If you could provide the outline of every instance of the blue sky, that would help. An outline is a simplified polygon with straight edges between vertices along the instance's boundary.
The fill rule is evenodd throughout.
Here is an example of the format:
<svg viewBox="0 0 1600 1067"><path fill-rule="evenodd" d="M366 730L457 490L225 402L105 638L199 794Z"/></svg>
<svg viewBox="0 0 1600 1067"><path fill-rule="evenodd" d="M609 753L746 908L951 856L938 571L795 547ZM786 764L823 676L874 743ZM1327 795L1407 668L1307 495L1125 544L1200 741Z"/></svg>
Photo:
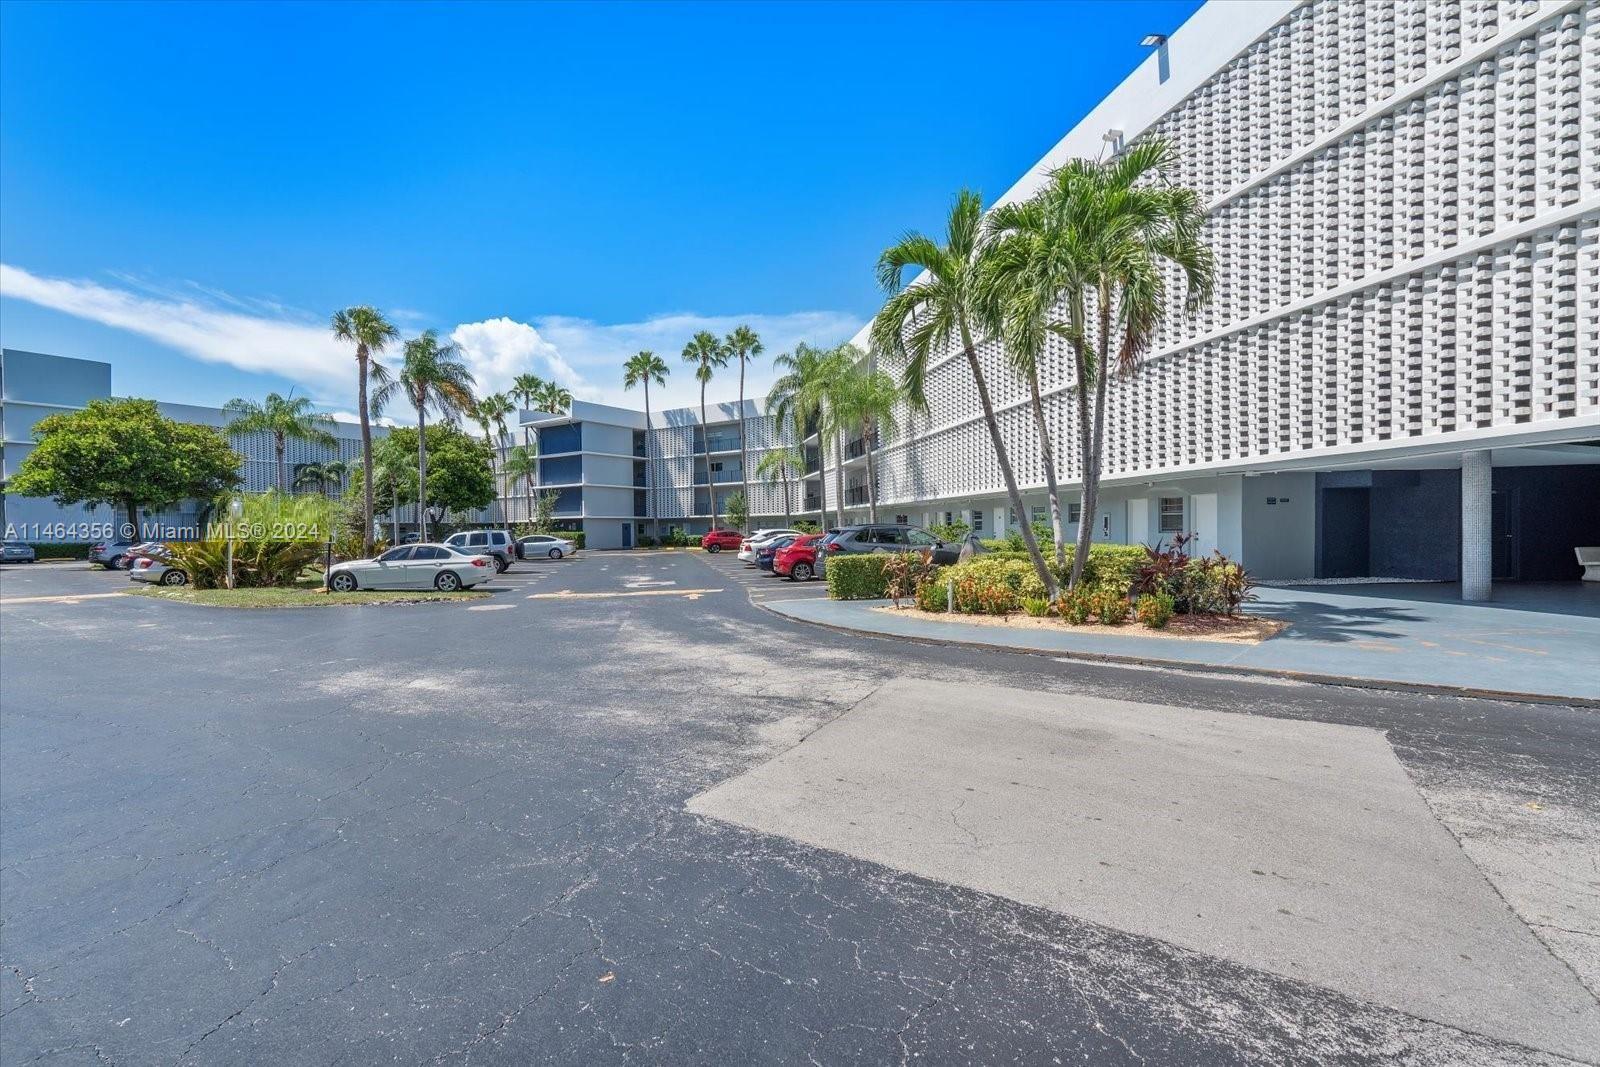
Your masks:
<svg viewBox="0 0 1600 1067"><path fill-rule="evenodd" d="M294 385L335 410L351 405L351 361L322 336L329 312L348 303L377 303L410 334L431 327L461 339L486 385L524 369L558 377L592 399L619 402L618 365L640 347L653 347L671 363L694 329L750 321L767 336L769 355L800 340L842 341L877 308L873 258L905 228L937 228L954 191L965 183L997 197L1145 56L1141 35L1176 30L1198 0L1151 0L1145 3L647 4L3 4L0 16L0 340L6 345L111 361L116 392L205 404ZM672 396L692 394L690 375L677 374Z"/></svg>

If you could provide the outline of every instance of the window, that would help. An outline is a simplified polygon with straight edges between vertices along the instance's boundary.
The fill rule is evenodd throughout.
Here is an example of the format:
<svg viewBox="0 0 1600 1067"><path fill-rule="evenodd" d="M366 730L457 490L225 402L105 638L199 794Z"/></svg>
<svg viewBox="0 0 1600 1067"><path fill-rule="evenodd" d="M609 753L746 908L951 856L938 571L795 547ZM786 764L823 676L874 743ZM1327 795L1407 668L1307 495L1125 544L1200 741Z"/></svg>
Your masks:
<svg viewBox="0 0 1600 1067"><path fill-rule="evenodd" d="M1018 526L1016 508L1008 506L1007 513L1007 523L1008 527L1014 528ZM1034 510L1036 513L1040 509L1036 508Z"/></svg>
<svg viewBox="0 0 1600 1067"><path fill-rule="evenodd" d="M1034 505L1031 509L1031 523L1037 524L1042 523L1048 523L1048 508L1043 505Z"/></svg>
<svg viewBox="0 0 1600 1067"><path fill-rule="evenodd" d="M482 532L478 532L468 535L467 540L467 544L472 547L478 547L485 546L488 542L486 533Z"/></svg>
<svg viewBox="0 0 1600 1067"><path fill-rule="evenodd" d="M981 533L984 529L984 513L982 509L974 509L971 513L972 516L971 527L973 533Z"/></svg>
<svg viewBox="0 0 1600 1067"><path fill-rule="evenodd" d="M907 533L907 539L909 544L920 547L931 547L940 543L932 535L924 531L918 530L909 530Z"/></svg>
<svg viewBox="0 0 1600 1067"><path fill-rule="evenodd" d="M418 560L435 560L451 558L452 554L449 550L434 546L418 546L412 558Z"/></svg>
<svg viewBox="0 0 1600 1067"><path fill-rule="evenodd" d="M944 513L943 524L947 526L953 524L953 513L948 511Z"/></svg>
<svg viewBox="0 0 1600 1067"><path fill-rule="evenodd" d="M1184 517L1184 502L1182 497L1165 497L1160 499L1159 508L1159 530L1163 533L1183 533L1185 528Z"/></svg>
<svg viewBox="0 0 1600 1067"><path fill-rule="evenodd" d="M909 525L909 517L906 515L898 515L894 518L896 523L902 525Z"/></svg>
<svg viewBox="0 0 1600 1067"><path fill-rule="evenodd" d="M412 546L403 546L389 550L377 559L382 562L398 562L407 560L411 558L414 550Z"/></svg>
<svg viewBox="0 0 1600 1067"><path fill-rule="evenodd" d="M1069 502L1067 509L1067 520L1068 524L1078 524L1081 520L1081 502Z"/></svg>

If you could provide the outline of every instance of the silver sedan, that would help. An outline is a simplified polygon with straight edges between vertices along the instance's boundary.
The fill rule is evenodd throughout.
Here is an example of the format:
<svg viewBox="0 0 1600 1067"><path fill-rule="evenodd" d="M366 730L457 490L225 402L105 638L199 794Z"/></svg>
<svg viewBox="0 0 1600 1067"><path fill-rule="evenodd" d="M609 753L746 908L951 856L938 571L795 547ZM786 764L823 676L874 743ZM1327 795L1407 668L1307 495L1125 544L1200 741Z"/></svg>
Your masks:
<svg viewBox="0 0 1600 1067"><path fill-rule="evenodd" d="M424 543L394 547L373 559L354 560L334 565L328 572L328 587L337 592L348 592L360 589L378 590L429 589L450 592L472 587L488 580L495 572L494 560L485 555L460 552L447 545Z"/></svg>

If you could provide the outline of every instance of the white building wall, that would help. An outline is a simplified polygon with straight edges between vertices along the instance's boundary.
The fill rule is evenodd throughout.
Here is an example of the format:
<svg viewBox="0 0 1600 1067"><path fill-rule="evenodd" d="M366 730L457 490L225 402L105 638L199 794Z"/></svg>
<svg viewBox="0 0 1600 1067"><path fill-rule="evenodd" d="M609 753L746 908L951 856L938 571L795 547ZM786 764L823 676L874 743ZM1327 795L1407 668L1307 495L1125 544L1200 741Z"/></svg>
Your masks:
<svg viewBox="0 0 1600 1067"><path fill-rule="evenodd" d="M1593 2L1428 3L1423 0L1315 1L1302 4L1210 4L1169 41L1172 78L1158 86L1154 57L1007 196L1028 195L1065 157L1096 152L1111 121L1132 141L1143 134L1170 137L1182 162L1173 178L1198 189L1211 209L1205 235L1217 258L1218 288L1212 303L1191 320L1175 315L1159 330L1141 373L1110 387L1105 476L1110 484L1268 469L1285 460L1379 460L1401 446L1463 447L1471 442L1543 430L1547 439L1581 440L1600 430L1600 6ZM929 371L929 413L902 416L902 433L881 452L880 501L884 507L997 494L1004 488L965 360L952 350ZM1019 483L1034 490L1045 482L1022 382L1008 370L998 344L986 343L979 351ZM1071 374L1065 345L1056 340L1041 361L1045 403L1065 487L1081 478ZM1235 39L1250 28L1237 56L1206 56L1204 39ZM1149 528L1135 503L1129 537ZM1223 61L1201 79L1185 64Z"/></svg>

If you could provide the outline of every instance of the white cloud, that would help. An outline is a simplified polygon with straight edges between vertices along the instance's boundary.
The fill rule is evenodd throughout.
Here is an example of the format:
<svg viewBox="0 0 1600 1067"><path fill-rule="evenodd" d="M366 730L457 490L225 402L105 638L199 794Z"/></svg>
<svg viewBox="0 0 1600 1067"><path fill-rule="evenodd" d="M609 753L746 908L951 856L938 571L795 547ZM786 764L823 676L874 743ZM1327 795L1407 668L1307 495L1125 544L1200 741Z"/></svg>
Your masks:
<svg viewBox="0 0 1600 1067"><path fill-rule="evenodd" d="M325 324L279 314L272 315L220 308L216 297L208 294L206 303L171 292L147 292L111 288L86 280L46 278L7 264L0 264L0 294L144 336L205 362L225 364L246 371L277 374L303 384L317 392L334 391L342 395L350 392L354 375L352 351L334 340ZM249 306L230 298L231 307Z"/></svg>
<svg viewBox="0 0 1600 1067"><path fill-rule="evenodd" d="M534 326L505 317L458 325L449 337L461 348L481 392L508 391L514 378L523 373L533 373L547 379L554 379L581 399L595 399L595 391L578 371L565 360L556 346L545 340Z"/></svg>
<svg viewBox="0 0 1600 1067"><path fill-rule="evenodd" d="M774 378L772 359L802 341L831 345L849 339L861 325L860 318L834 311L807 311L784 314L701 315L689 313L664 314L636 322L607 324L565 316L536 317L529 323L503 316L459 325L446 332L462 349L481 391L508 389L514 376L528 371L558 381L579 398L630 407L642 405L642 396L622 389L622 364L640 349L651 349L672 368L667 387L651 389L654 407L691 406L699 402L699 387L679 354L696 331L707 330L721 337L743 323L761 336L766 351L747 371L746 397L761 398ZM190 357L251 372L276 374L299 384L328 407L353 407L354 363L351 350L333 339L325 322L272 301L244 299L191 282L175 287L158 287L134 278L118 277L125 287L117 288L86 280L41 277L19 267L0 263L0 294L144 336ZM737 396L738 369L722 370L708 390L708 400L727 401ZM406 327L421 330L420 312L405 312Z"/></svg>

